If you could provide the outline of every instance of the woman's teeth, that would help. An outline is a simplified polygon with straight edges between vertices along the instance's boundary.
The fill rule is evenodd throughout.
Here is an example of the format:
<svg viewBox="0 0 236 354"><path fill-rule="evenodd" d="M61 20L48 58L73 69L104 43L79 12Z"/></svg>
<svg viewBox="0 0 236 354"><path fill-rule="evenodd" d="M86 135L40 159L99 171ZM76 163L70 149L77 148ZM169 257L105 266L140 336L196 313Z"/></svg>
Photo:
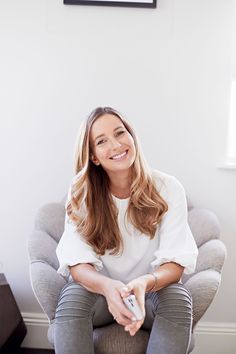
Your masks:
<svg viewBox="0 0 236 354"><path fill-rule="evenodd" d="M127 151L125 151L125 152L119 155L116 155L111 158L111 159L115 159L115 160L123 158L127 153Z"/></svg>

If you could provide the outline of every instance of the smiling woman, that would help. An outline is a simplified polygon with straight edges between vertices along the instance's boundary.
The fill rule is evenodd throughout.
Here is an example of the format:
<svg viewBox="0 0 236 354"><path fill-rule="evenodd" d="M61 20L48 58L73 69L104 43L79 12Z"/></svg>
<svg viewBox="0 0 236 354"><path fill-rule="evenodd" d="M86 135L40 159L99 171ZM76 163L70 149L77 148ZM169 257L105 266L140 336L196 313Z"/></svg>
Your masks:
<svg viewBox="0 0 236 354"><path fill-rule="evenodd" d="M198 251L187 221L187 207L184 189L175 178L157 170L149 169L142 154L138 139L134 130L125 118L115 109L108 107L99 107L94 110L84 122L80 129L79 139L76 144L75 163L75 175L68 193L66 206L65 229L57 248L57 255L60 265L57 273L68 278L68 282L62 290L56 309L54 339L56 354L76 354L80 352L84 354L94 354L93 329L116 322L133 337L142 328L151 331L146 354L186 354L190 341L192 321L192 309L191 296L180 280L184 272L188 274L194 272ZM133 312L127 300L132 298L138 312Z"/></svg>

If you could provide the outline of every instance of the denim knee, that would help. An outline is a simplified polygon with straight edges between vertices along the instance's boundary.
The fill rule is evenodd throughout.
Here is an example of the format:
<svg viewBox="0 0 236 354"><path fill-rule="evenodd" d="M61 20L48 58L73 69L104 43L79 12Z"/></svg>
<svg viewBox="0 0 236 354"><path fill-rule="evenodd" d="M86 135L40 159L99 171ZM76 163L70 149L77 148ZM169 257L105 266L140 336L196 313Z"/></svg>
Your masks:
<svg viewBox="0 0 236 354"><path fill-rule="evenodd" d="M175 283L168 286L155 293L158 295L154 297L154 301L155 315L161 316L167 320L180 325L187 327L191 326L192 320L192 299L189 291L185 288L183 284L179 283Z"/></svg>
<svg viewBox="0 0 236 354"><path fill-rule="evenodd" d="M55 323L91 317L92 311L93 306L96 301L98 295L90 292L80 285L71 281L70 283L66 284L62 290L60 296L56 310L55 317Z"/></svg>

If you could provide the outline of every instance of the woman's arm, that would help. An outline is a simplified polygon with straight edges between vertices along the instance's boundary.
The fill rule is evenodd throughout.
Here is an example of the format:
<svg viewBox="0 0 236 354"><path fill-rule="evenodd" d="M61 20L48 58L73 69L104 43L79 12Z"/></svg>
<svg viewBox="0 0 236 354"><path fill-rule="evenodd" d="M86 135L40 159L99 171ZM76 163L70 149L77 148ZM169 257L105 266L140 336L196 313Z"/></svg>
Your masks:
<svg viewBox="0 0 236 354"><path fill-rule="evenodd" d="M163 264L150 274L147 274L140 277L144 280L146 288L146 292L150 291L157 291L167 286L172 283L177 283L181 279L184 269L185 268L176 263L172 262L168 262L168 263Z"/></svg>
<svg viewBox="0 0 236 354"><path fill-rule="evenodd" d="M121 294L123 287L124 289L125 284L120 281L111 279L111 278L105 276L97 271L96 270L93 265L87 263L85 264L78 264L70 267L70 272L74 281L80 284L85 288L91 292L103 295L106 299L108 306L109 311L119 324L125 326L132 323L133 314L127 309L123 302Z"/></svg>
<svg viewBox="0 0 236 354"><path fill-rule="evenodd" d="M71 275L74 281L80 284L84 287L91 292L99 294L104 295L106 289L109 283L110 280L111 279L96 271L95 267L91 264L85 263L81 264L79 264L72 266L69 267Z"/></svg>

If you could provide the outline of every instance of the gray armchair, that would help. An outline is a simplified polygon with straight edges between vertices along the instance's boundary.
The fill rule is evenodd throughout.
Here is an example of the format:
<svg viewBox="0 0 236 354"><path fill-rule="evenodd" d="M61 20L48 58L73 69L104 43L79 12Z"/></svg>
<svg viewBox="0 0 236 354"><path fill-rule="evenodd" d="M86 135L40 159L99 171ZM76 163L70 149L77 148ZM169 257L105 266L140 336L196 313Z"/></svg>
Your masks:
<svg viewBox="0 0 236 354"><path fill-rule="evenodd" d="M55 250L59 240L64 230L64 223L65 213L64 200L60 203L51 203L44 206L37 213L35 221L35 227L29 238L28 242L31 282L34 293L38 301L49 320L48 339L53 346L53 332L55 311L60 292L67 280L57 273L58 263ZM194 329L197 323L201 318L211 303L219 287L221 279L221 271L226 255L226 248L219 238L220 234L218 221L215 215L211 211L204 209L196 208L188 201L188 212L189 224L196 241L199 251L196 269L194 274L183 276L183 282L190 291L193 299L193 318L192 337L189 349L189 353L193 350L194 344ZM146 348L150 332L141 330L133 337L123 330L123 327L115 323L94 330L94 345L96 354L142 354L146 353Z"/></svg>

